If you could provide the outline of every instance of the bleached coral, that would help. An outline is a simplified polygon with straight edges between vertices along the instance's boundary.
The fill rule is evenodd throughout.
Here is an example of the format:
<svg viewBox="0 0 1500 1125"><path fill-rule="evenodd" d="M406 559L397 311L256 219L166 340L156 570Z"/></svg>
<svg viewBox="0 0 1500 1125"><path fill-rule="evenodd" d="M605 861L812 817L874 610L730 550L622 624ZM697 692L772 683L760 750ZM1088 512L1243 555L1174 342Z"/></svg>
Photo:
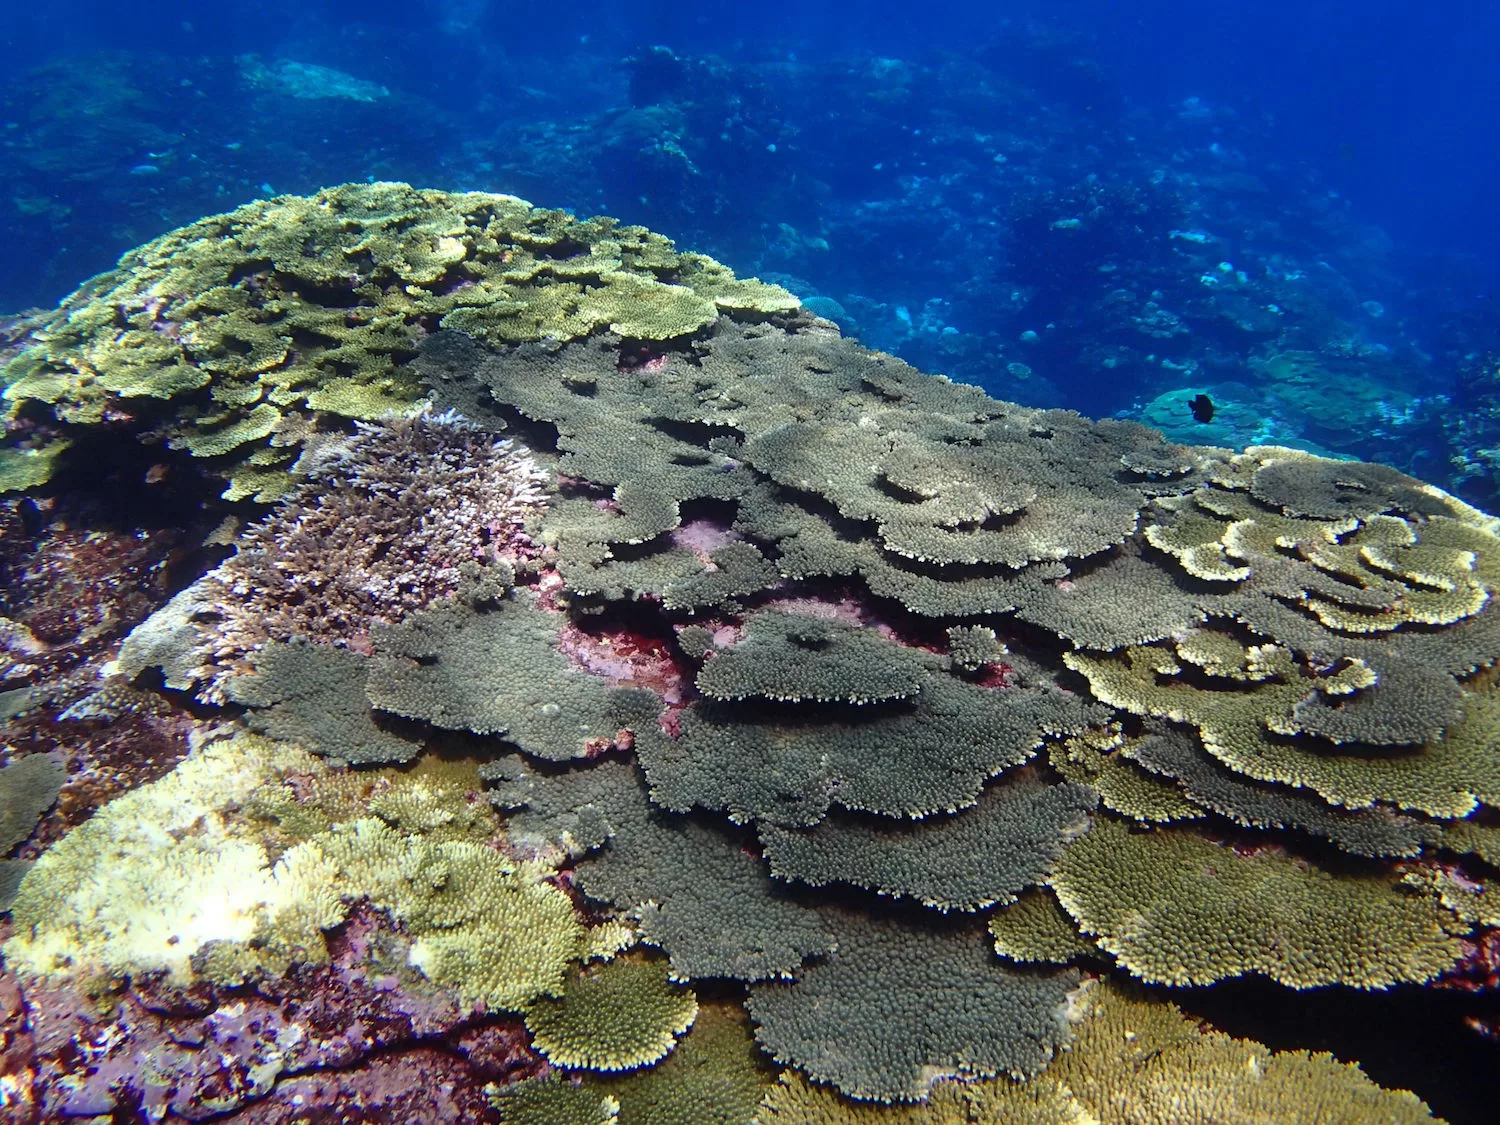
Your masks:
<svg viewBox="0 0 1500 1125"><path fill-rule="evenodd" d="M33 973L116 974L163 971L180 984L192 980L192 957L214 941L244 945L278 931L311 939L319 928L335 925L344 916L326 864L317 854L294 848L273 863L262 842L247 835L232 811L260 788L310 764L307 754L244 736L205 743L168 776L117 798L45 852L22 881L13 909L15 932L4 948L7 964ZM321 945L308 939L302 952L305 959L321 959Z"/></svg>

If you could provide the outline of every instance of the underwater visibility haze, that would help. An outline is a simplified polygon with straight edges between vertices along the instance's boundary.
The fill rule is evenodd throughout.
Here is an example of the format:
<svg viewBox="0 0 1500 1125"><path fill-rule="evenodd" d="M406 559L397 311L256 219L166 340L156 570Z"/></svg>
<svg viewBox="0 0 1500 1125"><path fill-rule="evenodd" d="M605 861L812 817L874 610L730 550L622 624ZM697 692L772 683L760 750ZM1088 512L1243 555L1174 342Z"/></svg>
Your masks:
<svg viewBox="0 0 1500 1125"><path fill-rule="evenodd" d="M594 1125L951 1125L955 1123L1490 1122L1500 1067L1500 228L1496 4L892 3L568 5L475 0L126 6L9 4L0 46L0 1072L0 1122Z"/></svg>

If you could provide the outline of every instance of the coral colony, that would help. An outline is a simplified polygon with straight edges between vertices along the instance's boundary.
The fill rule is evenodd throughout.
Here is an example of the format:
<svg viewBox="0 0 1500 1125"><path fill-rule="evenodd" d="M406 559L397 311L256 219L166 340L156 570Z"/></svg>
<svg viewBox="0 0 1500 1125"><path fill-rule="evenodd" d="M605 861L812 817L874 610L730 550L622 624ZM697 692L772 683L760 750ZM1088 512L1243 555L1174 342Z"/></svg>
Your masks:
<svg viewBox="0 0 1500 1125"><path fill-rule="evenodd" d="M1265 445L1239 452L1173 443L1140 424L1017 406L853 343L791 296L637 227L534 208L516 198L376 183L260 202L164 235L35 320L2 371L11 415L4 453L8 758L0 776L0 887L8 898L0 1098L12 1120L449 1121L810 1125L1008 1121L1429 1121L1422 1099L1375 1083L1353 1060L1230 1037L1175 1007L1191 986L1254 980L1260 1005L1290 1004L1300 990L1493 990L1500 855L1500 521L1396 470ZM141 469L129 489L172 489L191 534L103 516L79 481L115 472L101 457ZM24 579L85 555L99 565L95 617L68 616L65 586Z"/></svg>

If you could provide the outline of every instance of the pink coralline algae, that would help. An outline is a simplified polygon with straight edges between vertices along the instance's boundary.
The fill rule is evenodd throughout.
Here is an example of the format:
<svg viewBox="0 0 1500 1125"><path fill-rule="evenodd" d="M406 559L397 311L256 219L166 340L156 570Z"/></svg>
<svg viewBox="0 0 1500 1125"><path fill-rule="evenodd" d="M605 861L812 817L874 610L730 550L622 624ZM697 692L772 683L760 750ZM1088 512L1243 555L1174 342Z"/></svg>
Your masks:
<svg viewBox="0 0 1500 1125"><path fill-rule="evenodd" d="M322 449L311 482L242 536L235 554L204 580L206 599L219 607L216 620L206 623L203 650L211 699L216 697L224 679L242 668L245 656L271 641L300 637L368 652L371 627L392 623L457 591L465 566L496 563L523 564L537 553L523 525L545 505L546 476L523 449L448 414L393 419L360 427L355 436Z"/></svg>
<svg viewBox="0 0 1500 1125"><path fill-rule="evenodd" d="M689 697L688 672L666 639L649 635L615 623L591 624L586 628L569 621L558 632L558 649L582 668L605 679L613 686L635 687L653 691L668 705L680 704Z"/></svg>

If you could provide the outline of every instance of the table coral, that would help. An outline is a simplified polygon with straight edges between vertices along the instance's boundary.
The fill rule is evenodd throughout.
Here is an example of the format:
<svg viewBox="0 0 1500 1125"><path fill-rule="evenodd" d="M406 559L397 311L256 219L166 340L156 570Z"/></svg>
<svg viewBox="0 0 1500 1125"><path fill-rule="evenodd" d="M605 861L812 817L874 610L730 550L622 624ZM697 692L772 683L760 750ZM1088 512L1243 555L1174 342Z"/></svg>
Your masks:
<svg viewBox="0 0 1500 1125"><path fill-rule="evenodd" d="M635 689L615 688L571 662L558 651L558 634L564 619L540 606L531 590L512 590L502 597L466 603L459 599L414 615L378 635L365 693L377 709L444 728L503 735L536 757L557 760L584 756L611 742L621 728L643 727L657 709L657 697Z"/></svg>
<svg viewBox="0 0 1500 1125"><path fill-rule="evenodd" d="M837 943L834 953L800 973L794 982L769 982L753 987L748 1009L757 1026L757 1040L776 1058L856 1098L889 1102L924 1100L934 1080L947 1076L983 1077L1004 1073L1027 1076L1042 1069L1069 1034L1063 1016L1066 993L1079 982L1072 971L1040 972L1008 969L997 964L972 926L961 923L938 926L897 915L838 915L831 911Z"/></svg>
<svg viewBox="0 0 1500 1125"><path fill-rule="evenodd" d="M330 645L320 645L298 638L291 641L269 643L253 656L253 673L228 680L226 698L248 708L246 719L251 728L339 761L366 765L410 760L422 749L421 737L406 737L378 724L364 697L369 657Z"/></svg>
<svg viewBox="0 0 1500 1125"><path fill-rule="evenodd" d="M552 844L580 853L576 883L588 896L612 904L639 926L643 939L664 949L678 977L725 977L750 981L788 975L810 957L832 949L833 933L809 901L772 883L758 859L736 845L736 837L720 828L652 807L638 772L621 763L605 761L586 769L548 776L516 764L502 772L507 776L494 789L497 802L520 810L511 820L515 840L530 846Z"/></svg>
<svg viewBox="0 0 1500 1125"><path fill-rule="evenodd" d="M633 1070L657 1062L675 1048L678 1037L688 1030L698 1014L697 1000L692 991L670 981L663 962L619 959L571 970L560 997L538 999L528 1008L525 1019L533 1037L533 1045L556 1066L609 1072Z"/></svg>
<svg viewBox="0 0 1500 1125"><path fill-rule="evenodd" d="M1195 985L1256 972L1298 989L1338 983L1381 989L1397 982L1430 980L1454 963L1461 952L1458 936L1468 928L1437 900L1407 893L1381 875L1322 870L1270 849L1245 853L1184 826L1144 832L1102 818L1064 851L1051 882L1064 906L1089 936L1143 980Z"/></svg>
<svg viewBox="0 0 1500 1125"><path fill-rule="evenodd" d="M31 835L40 817L56 800L66 775L63 765L50 754L34 754L11 761L0 770L0 855L7 854Z"/></svg>
<svg viewBox="0 0 1500 1125"><path fill-rule="evenodd" d="M214 762L213 750L65 836L23 881L8 957L31 977L66 978L76 964L194 989L263 989L325 967L358 910L375 911L391 934L395 976L484 1010L529 1012L532 1039L564 1063L597 1061L574 1032L607 1030L610 1002L554 1031L546 1017L621 970L575 968L640 936L678 985L753 1018L757 1057L741 1031L699 1054L698 1030L625 1076L563 1083L521 1063L496 1080L537 1079L494 1095L507 1121L545 1120L550 1098L610 1120L693 1097L721 1066L734 1082L737 1125L755 1115L749 1088L788 1067L760 1117L794 1121L1139 1118L1167 1121L1174 1101L1230 1116L1320 1115L1421 1120L1426 1108L1320 1056L1279 1055L1192 1028L1158 999L1076 987L1088 971L1180 985L1262 975L1267 993L1337 984L1368 990L1457 978L1487 943L1495 856L1495 663L1500 657L1500 523L1396 471L1263 446L1239 453L1173 444L1142 426L1008 404L858 346L783 297L637 229L534 210L518 201L375 185L265 203L167 239L75 297L6 368L18 411L72 432L106 424L205 452L243 498L300 464L308 483L242 541L240 579L194 588L126 644L121 672L162 668L168 688L194 688L194 650L220 621L248 623L223 649L247 713L211 711L232 729L254 724L302 745L262 750L219 795L187 794L182 808L132 826L112 856L96 845ZM87 862L145 885L127 920L61 890ZM239 238L222 255L260 254L255 269L226 284L187 251L211 231ZM124 313L138 357L109 356L90 317L150 291ZM246 900L210 925L171 925L201 886ZM303 285L281 219L322 231L339 215ZM423 403L463 415L427 414L334 435L367 407ZM313 317L306 347L280 344L274 311ZM422 744L417 766L337 770L328 763L403 756ZM336 323L313 308L328 289L355 294ZM439 773L440 754L480 758L477 774ZM1145 1028L1144 1056L1115 1033L1121 1021ZM90 355L111 366L97 384L74 378Z"/></svg>
<svg viewBox="0 0 1500 1125"><path fill-rule="evenodd" d="M569 338L605 328L638 339L663 340L697 331L724 309L773 311L796 307L795 298L773 286L741 281L709 258L678 254L662 236L604 219L581 222L563 211L543 211L511 196L421 191L396 182L335 187L311 197L285 196L257 202L164 235L81 287L32 330L30 342L0 372L7 400L17 408L40 407L68 426L128 423L196 456L218 459L233 497L284 493L305 420L316 415L369 420L409 410L422 399L422 388L400 361L412 357L429 327L440 322L493 342ZM33 485L47 459L35 457L21 477Z"/></svg>
<svg viewBox="0 0 1500 1125"><path fill-rule="evenodd" d="M973 911L1012 900L1019 890L1045 879L1071 831L1083 829L1098 797L1086 786L1046 784L1022 774L987 786L975 806L949 816L930 816L917 823L833 813L811 829L787 829L763 822L758 830L771 871L776 877L819 886L834 882L853 883L885 895L910 897L936 909Z"/></svg>
<svg viewBox="0 0 1500 1125"><path fill-rule="evenodd" d="M1071 1014L1078 1028L1074 1044L1039 1078L1026 1085L1002 1079L968 1085L938 1082L929 1104L891 1113L846 1103L825 1088L788 1075L770 1095L759 1120L766 1125L966 1125L997 1121L1062 1125L1083 1120L1169 1125L1187 1121L1244 1122L1291 1120L1358 1125L1365 1122L1418 1123L1436 1120L1412 1093L1380 1089L1354 1065L1340 1062L1328 1054L1299 1051L1272 1052L1258 1043L1204 1030L1169 1005L1150 1003L1128 992L1097 983L1075 998Z"/></svg>

